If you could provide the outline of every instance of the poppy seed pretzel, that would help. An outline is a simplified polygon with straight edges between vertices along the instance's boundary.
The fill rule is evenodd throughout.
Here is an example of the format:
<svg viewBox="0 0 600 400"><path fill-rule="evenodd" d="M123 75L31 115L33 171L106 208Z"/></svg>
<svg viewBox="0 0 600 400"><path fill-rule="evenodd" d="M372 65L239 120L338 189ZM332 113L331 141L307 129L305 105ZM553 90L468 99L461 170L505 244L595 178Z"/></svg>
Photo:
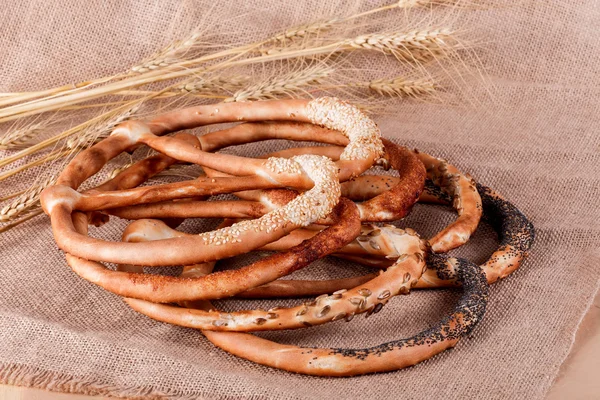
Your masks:
<svg viewBox="0 0 600 400"><path fill-rule="evenodd" d="M429 155L415 149L415 152L427 169L427 177L435 186L442 197L449 196L452 200L452 204L458 214L458 218L429 240L434 252L443 253L465 244L477 227L482 214L482 208L481 199L475 185L475 181L470 176L462 174L458 169L444 160ZM377 177L365 175L344 183L342 189L343 195L352 199L367 199L386 190L396 182L398 178L385 176ZM432 201L432 194L426 191L420 201Z"/></svg>
<svg viewBox="0 0 600 400"><path fill-rule="evenodd" d="M476 182L476 187L482 202L483 217L487 220L498 235L499 246L486 261L480 267L486 275L487 281L491 284L506 277L519 268L526 257L535 239L535 230L533 225L517 207L491 188ZM385 267L393 261L379 257L371 252L363 251L363 255L359 255L356 251L350 252L344 249L353 248L353 242L341 250L340 254L353 256L351 260L368 265ZM452 286L456 286L457 282L440 276L432 271L427 271L417 284L417 288L434 288ZM310 230L297 230L279 241L269 244L266 248L280 250L291 245L298 240L305 240L313 234ZM434 190L429 186L425 193L435 202L442 204L449 202L447 196L442 192ZM299 295L291 291L288 295L293 296ZM326 289L335 289L339 286L331 286ZM297 240L289 240L295 236ZM337 284L343 285L344 281Z"/></svg>
<svg viewBox="0 0 600 400"><path fill-rule="evenodd" d="M265 365L298 373L323 376L348 376L395 370L413 365L456 345L460 338L470 333L484 315L487 302L488 288L485 278L479 268L465 260L450 258L429 253L427 264L439 275L450 277L461 283L464 292L454 312L434 326L410 338L395 341L364 349L318 349L279 344L244 333L227 331L235 322L234 313L219 313L220 317L209 329L200 329L207 339L220 348L237 356ZM125 299L135 309L162 321L193 327L199 327L192 321L200 313L218 313L209 302L184 302L182 310L173 317L175 307L157 305L158 310L152 308L152 303L147 305ZM322 304L332 297L334 301L343 302L344 294L349 292L342 291L331 296L324 296L304 306L295 318L299 319L314 312L316 318L334 321L340 319L351 320L354 313L326 318L332 310L327 308L330 304ZM274 308L265 312L267 317L253 322L258 328L254 330L280 329L279 325L282 321L281 309ZM211 272L215 263L206 263L184 268L183 276L202 276ZM368 308L367 315L380 310L382 304L391 297L387 290L379 294L384 301ZM414 281L403 280L399 293L408 293ZM413 240L413 250L422 250L423 243L414 240L417 234L408 234ZM161 236L146 235L144 227L140 225L139 237L157 239ZM360 304L368 301L362 295L349 298L360 298L356 305L360 310ZM400 251L411 251L407 248Z"/></svg>
<svg viewBox="0 0 600 400"><path fill-rule="evenodd" d="M535 230L532 224L519 209L492 189L477 183L477 189L482 199L483 217L488 220L498 235L500 244L497 250L480 267L484 273L489 284L506 277L517 269L527 256L535 238ZM275 281L239 294L238 297L253 298L290 297L318 295L358 285L377 275L368 274L363 276L325 281ZM369 241L374 227L363 226L361 234L351 243L340 250L335 256L378 268L384 268L393 263L393 257L386 258L381 256L378 251L371 246L359 246ZM435 270L427 269L416 285L416 289L458 286L460 282L447 275L440 274ZM313 230L302 229L294 231L289 235L264 247L264 250L280 251L315 235ZM444 193L429 186L427 192L431 200L441 204L447 204L449 200Z"/></svg>
<svg viewBox="0 0 600 400"><path fill-rule="evenodd" d="M361 349L315 348L279 344L247 333L203 331L206 338L218 347L236 356L264 365L297 373L321 376L350 376L398 370L418 363L456 345L460 339L470 333L483 317L487 303L488 287L485 277L479 267L463 259L448 258L442 255L428 254L428 267L441 275L454 277L462 286L463 294L453 312L435 325L409 338L387 342L377 346Z"/></svg>
<svg viewBox="0 0 600 400"><path fill-rule="evenodd" d="M333 253L356 237L360 232L360 222L357 209L353 202L342 198L334 209L332 217L334 224L328 227L309 240L303 242L281 253L277 253L237 270L221 271L204 277L186 278L141 273L122 270L113 271L96 261L79 258L67 253L67 262L74 272L83 278L111 292L122 296L163 303L192 300L225 298L279 278L308 265L317 259ZM155 243L170 237L187 235L166 226L164 222L157 220L137 220L123 234L124 238L132 242L151 244L147 239L155 239ZM77 212L73 214L73 223L80 234L84 235L87 231L87 218L84 213ZM144 232L143 236L139 235L140 230Z"/></svg>
<svg viewBox="0 0 600 400"><path fill-rule="evenodd" d="M317 123L341 131L350 139L342 155L346 165L363 165L365 169L381 156L382 148L379 130L376 125L356 108L333 98L322 98L314 101L297 100L204 106L194 107L162 115L149 122L129 121L118 126L111 136L76 156L59 177L56 185L45 189L41 199L44 210L50 216L56 241L60 248L73 255L91 260L154 266L196 263L240 254L275 240L296 228L307 225L328 215L339 198L338 167L324 157L310 155L293 159L272 158L263 160L203 152L196 146L177 138L156 136L165 133L209 123L215 123L239 120L280 119ZM193 238L174 238L150 245L146 243L113 243L91 238L77 233L73 226L70 215L74 210L89 211L212 194L228 193L236 189L264 188L288 186L300 189L312 188L284 206L256 220L246 222ZM99 170L108 161L124 151L141 144L145 144L172 158L247 176L228 178L202 178L192 181L110 192L76 193L80 184Z"/></svg>
<svg viewBox="0 0 600 400"><path fill-rule="evenodd" d="M178 325L200 329L246 332L255 331L293 329L308 327L342 319L351 319L357 314L379 312L390 299L399 294L408 294L411 287L415 287L425 268L424 255L425 244L415 234L391 227L387 227L385 236L387 251L395 256L396 262L379 275L355 288L338 291L329 296L324 294L313 301L295 307L266 310L252 310L224 313L216 311L202 311L133 299L125 300L133 309L156 320ZM145 240L158 239L172 235L166 227L160 235L154 232L148 233L145 226L137 224L136 237Z"/></svg>

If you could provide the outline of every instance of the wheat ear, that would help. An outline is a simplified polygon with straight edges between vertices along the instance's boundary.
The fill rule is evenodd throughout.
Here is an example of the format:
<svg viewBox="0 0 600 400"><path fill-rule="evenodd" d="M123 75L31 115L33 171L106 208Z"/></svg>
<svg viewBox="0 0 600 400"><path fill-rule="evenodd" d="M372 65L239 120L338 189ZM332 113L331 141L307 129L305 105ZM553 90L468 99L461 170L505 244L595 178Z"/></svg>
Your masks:
<svg viewBox="0 0 600 400"><path fill-rule="evenodd" d="M400 32L385 34L374 34L362 35L348 41L347 45L356 48L381 51L386 54L392 54L401 60L411 62L415 61L420 62L425 62L429 61L433 58L444 56L449 51L460 47L458 43L455 39L455 31L445 28L438 29L420 30L415 30L408 32Z"/></svg>
<svg viewBox="0 0 600 400"><path fill-rule="evenodd" d="M0 233L3 233L29 220L39 215L44 213L40 205L37 206L32 208L27 215L15 222L1 226L0 229Z"/></svg>
<svg viewBox="0 0 600 400"><path fill-rule="evenodd" d="M378 79L362 85L367 87L380 95L394 97L421 97L435 93L438 87L433 81L426 79L409 79L402 77L397 77L390 79Z"/></svg>
<svg viewBox="0 0 600 400"><path fill-rule="evenodd" d="M173 64L180 62L182 57L188 52L198 45L199 40L202 33L196 30L183 40L178 40L173 42L164 48L158 51L139 64L130 69L132 73L142 73L166 67Z"/></svg>
<svg viewBox="0 0 600 400"><path fill-rule="evenodd" d="M183 84L177 86L173 89L186 93L189 93L197 95L207 94L208 95L223 92L234 92L240 89L250 81L250 77L246 76L215 76L213 77L201 78L187 81Z"/></svg>
<svg viewBox="0 0 600 400"><path fill-rule="evenodd" d="M37 136L42 132L43 124L34 124L29 126L18 129L13 130L8 132L0 138L0 150L18 149L22 149L28 144Z"/></svg>
<svg viewBox="0 0 600 400"><path fill-rule="evenodd" d="M264 81L250 86L237 92L231 97L225 100L227 102L236 102L254 100L262 100L273 99L285 96L292 96L302 91L307 87L313 85L320 84L322 80L332 73L334 69L324 66L319 65L311 67L280 76L273 77Z"/></svg>
<svg viewBox="0 0 600 400"><path fill-rule="evenodd" d="M37 182L14 200L0 210L0 222L4 222L14 220L17 216L22 215L36 206L39 202L39 198L42 191L47 187L53 185L56 181L57 176L53 175Z"/></svg>

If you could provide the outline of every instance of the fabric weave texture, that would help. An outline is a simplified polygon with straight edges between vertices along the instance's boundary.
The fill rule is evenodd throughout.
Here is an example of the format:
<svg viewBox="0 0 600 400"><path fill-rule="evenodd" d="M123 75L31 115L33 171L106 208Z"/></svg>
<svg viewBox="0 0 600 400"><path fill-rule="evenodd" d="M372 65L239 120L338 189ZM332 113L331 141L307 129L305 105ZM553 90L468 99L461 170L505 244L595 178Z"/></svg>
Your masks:
<svg viewBox="0 0 600 400"><path fill-rule="evenodd" d="M233 357L212 346L198 331L158 323L133 312L117 297L79 278L70 270L54 242L47 217L39 217L0 236L0 383L38 387L58 391L146 398L267 399L341 398L416 399L542 399L571 347L578 326L600 285L600 134L599 40L600 8L595 0L524 0L510 7L466 11L471 32L485 32L481 63L494 90L475 104L459 107L411 101L400 104L394 114L375 118L385 136L447 160L516 204L534 223L538 235L529 258L517 272L493 286L484 322L455 348L416 366L397 372L341 379L308 377L270 369ZM104 1L5 0L0 15L0 92L35 90L120 72L183 33L185 25L216 12L223 16L217 29L227 38L257 39L279 29L322 17L318 1L220 1L136 0ZM308 346L363 347L405 337L426 328L452 309L460 293L452 290L420 291L393 300L380 314L303 330L259 334L274 340ZM456 216L447 208L418 205L400 226L410 226L428 238ZM482 223L469 244L453 253L482 263L498 244L489 225ZM354 275L368 270L340 260L326 260L292 276L324 279ZM117 241L126 223L115 219L90 234ZM235 153L257 155L281 148L285 144L268 142L231 150ZM231 308L296 304L291 300L279 301L228 302L219 306ZM22 177L0 182L0 196L25 188ZM187 221L183 227L191 232L212 227L213 223ZM227 266L243 265L258 254L228 261ZM348 2L339 2L336 7L355 7Z"/></svg>

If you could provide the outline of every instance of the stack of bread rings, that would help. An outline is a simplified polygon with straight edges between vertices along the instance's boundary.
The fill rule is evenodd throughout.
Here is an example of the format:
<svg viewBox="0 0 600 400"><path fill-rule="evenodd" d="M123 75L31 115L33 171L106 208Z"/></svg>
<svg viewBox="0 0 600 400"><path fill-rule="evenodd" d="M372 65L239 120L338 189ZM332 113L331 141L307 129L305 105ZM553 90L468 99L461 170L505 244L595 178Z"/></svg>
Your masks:
<svg viewBox="0 0 600 400"><path fill-rule="evenodd" d="M488 285L518 269L534 239L534 228L518 209L493 190L478 183L443 160L384 140L377 125L357 108L336 98L325 97L312 100L284 100L203 105L167 113L148 121L128 121L118 126L108 138L80 153L42 195L42 208L50 217L55 241L66 254L67 263L77 275L123 298L130 307L158 321L199 329L211 343L228 352L263 365L298 373L325 376L348 376L395 370L415 364L454 346L483 319L488 295ZM419 334L367 348L311 348L279 344L250 334L256 331L306 328L338 320L351 321L355 315L377 313L396 296L409 294L412 288L459 287L463 294L451 314ZM452 205L459 217L431 239L423 239L413 229L399 229L390 224L405 217L416 202ZM373 267L376 272L364 276L323 281L279 280L325 256L334 256ZM478 266L464 259L448 257L445 253L466 243L484 215L498 233L500 246L484 264ZM159 153L137 162L106 183L84 192L77 189L113 158L144 145ZM295 307L220 312L209 300L233 298L316 297ZM272 139L317 142L319 147L290 148L258 159L220 153L226 147ZM176 163L199 164L205 173L197 179L141 187L149 179ZM132 221L118 243L88 237L88 224L103 225L111 215ZM212 271L217 261L257 250L274 251L269 256L235 270ZM175 229L187 218L221 218L221 225L214 231L191 234ZM198 136L182 132L170 137L166 134L206 125L240 121L231 128ZM184 266L180 276L144 273L146 267ZM394 169L396 175L363 175L370 168ZM219 194L234 194L238 200L207 200ZM112 269L102 263L115 263Z"/></svg>

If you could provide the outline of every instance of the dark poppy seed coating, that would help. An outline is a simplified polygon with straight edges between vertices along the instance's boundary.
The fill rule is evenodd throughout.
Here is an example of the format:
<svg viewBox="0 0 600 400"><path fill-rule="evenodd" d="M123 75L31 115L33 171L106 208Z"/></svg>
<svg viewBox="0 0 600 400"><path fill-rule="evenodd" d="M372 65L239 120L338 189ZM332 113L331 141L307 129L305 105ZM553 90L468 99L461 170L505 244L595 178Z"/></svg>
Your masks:
<svg viewBox="0 0 600 400"><path fill-rule="evenodd" d="M428 268L443 276L451 277L461 284L463 290L463 294L460 299L452 314L444 318L434 326L412 337L385 343L373 347L362 349L331 349L331 354L363 360L370 356L381 356L388 352L410 347L423 346L430 346L446 341L453 343L444 348L453 346L457 340L471 332L483 317L486 308L489 288L485 275L479 266L464 259L450 258L444 255L428 254Z"/></svg>
<svg viewBox="0 0 600 400"><path fill-rule="evenodd" d="M497 232L500 244L498 248L481 267L487 277L488 283L492 283L507 276L518 268L535 240L535 231L532 224L519 209L489 187L477 183L476 186L482 200L483 212L483 217L492 227ZM455 276L442 269L431 269L425 273L417 285L418 288L428 288L448 286L456 286L461 285ZM439 189L435 189L426 183L425 191L430 195L436 198L441 202L451 203L447 195Z"/></svg>
<svg viewBox="0 0 600 400"><path fill-rule="evenodd" d="M477 188L481 196L484 212L484 217L492 226L498 234L500 246L481 267L486 273L489 284L507 276L519 267L533 243L535 238L535 231L532 224L516 207L490 188L477 183Z"/></svg>
<svg viewBox="0 0 600 400"><path fill-rule="evenodd" d="M426 179L425 182L424 192L429 195L438 199L445 203L452 204L452 197L444 191L430 179Z"/></svg>
<svg viewBox="0 0 600 400"><path fill-rule="evenodd" d="M513 248L515 252L524 253L530 249L535 238L535 231L533 226L520 210L517 209L514 205L503 198L492 189L478 183L477 188L482 200L484 211L484 217L489 222L499 235L500 246L509 246Z"/></svg>

